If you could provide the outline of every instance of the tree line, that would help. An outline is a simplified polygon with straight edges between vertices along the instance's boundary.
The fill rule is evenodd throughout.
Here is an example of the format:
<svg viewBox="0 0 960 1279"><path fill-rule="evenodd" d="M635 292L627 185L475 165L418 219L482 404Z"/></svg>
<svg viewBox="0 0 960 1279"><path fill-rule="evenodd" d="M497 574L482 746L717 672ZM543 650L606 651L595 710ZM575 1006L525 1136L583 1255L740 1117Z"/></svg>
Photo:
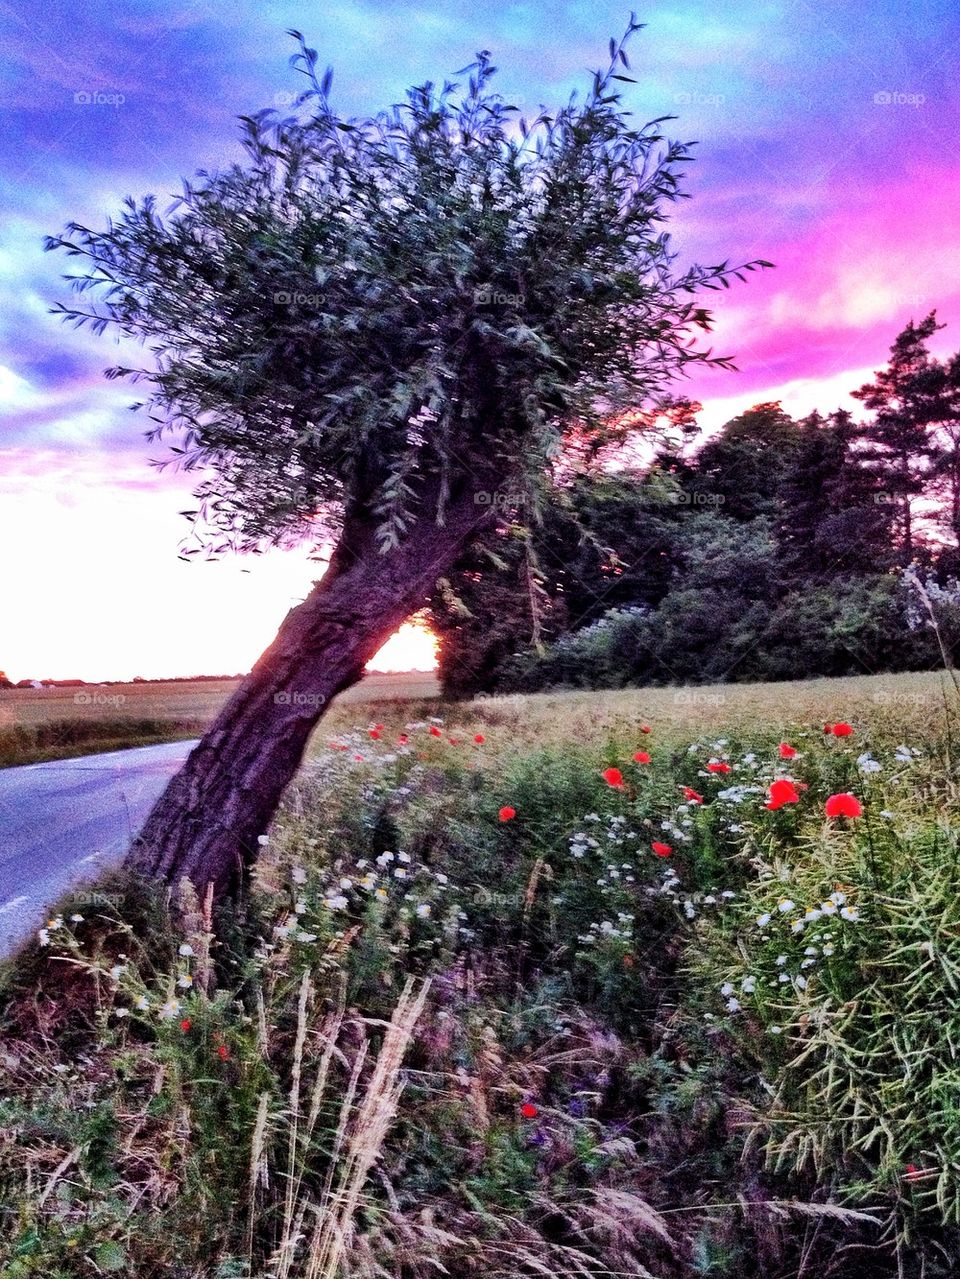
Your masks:
<svg viewBox="0 0 960 1279"><path fill-rule="evenodd" d="M943 655L930 619L936 619L949 657L960 634L960 594L955 580L960 560L960 353L941 360L930 353L930 341L941 326L932 312L897 335L886 367L851 395L867 410L861 417L843 409L795 420L777 403L758 403L706 439L695 421L700 405L680 403L646 458L630 460L636 420L620 447L607 434L600 449L582 437L565 450L537 520L503 494L499 520L486 538L468 551L434 591L428 615L441 640L441 678L450 695L563 686L585 687L798 678L936 666Z"/></svg>

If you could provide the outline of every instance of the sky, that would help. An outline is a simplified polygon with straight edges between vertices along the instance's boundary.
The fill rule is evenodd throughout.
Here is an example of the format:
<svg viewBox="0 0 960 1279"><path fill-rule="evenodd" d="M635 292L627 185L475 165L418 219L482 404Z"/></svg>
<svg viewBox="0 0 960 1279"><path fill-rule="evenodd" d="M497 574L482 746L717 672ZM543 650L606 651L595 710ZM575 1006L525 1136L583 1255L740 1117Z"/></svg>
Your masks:
<svg viewBox="0 0 960 1279"><path fill-rule="evenodd" d="M408 85L452 73L482 47L493 51L504 95L528 111L566 97L605 56L608 37L623 32L629 11L607 0L560 3L463 0L431 5L392 0L342 0L296 4L275 0L89 0L82 6L60 0L20 9L0 0L0 501L0 666L13 678L124 678L246 671L318 574L305 550L190 564L177 559L190 478L149 464L163 452L143 439L146 420L129 409L136 388L101 377L118 356L113 340L66 327L49 309L70 296L63 277L70 259L42 252L42 237L73 220L102 228L126 195L158 194L161 209L186 176L239 159L236 116L267 106L284 107L299 88L287 28L297 27L335 70L333 103L345 115L368 113L399 99ZM899 328L935 307L946 327L933 344L939 354L960 348L960 11L953 0L830 0L785 2L674 0L638 10L646 26L630 46L636 86L625 86L628 105L643 120L671 113L670 136L699 143L686 176L690 199L675 207L670 228L681 263L770 259L777 267L706 301L715 311L714 349L735 358L738 372L702 371L678 388L704 402L700 422L711 429L760 400L780 400L792 414L857 406L848 396L880 367ZM377 664L395 668L431 665L431 640L408 627Z"/></svg>

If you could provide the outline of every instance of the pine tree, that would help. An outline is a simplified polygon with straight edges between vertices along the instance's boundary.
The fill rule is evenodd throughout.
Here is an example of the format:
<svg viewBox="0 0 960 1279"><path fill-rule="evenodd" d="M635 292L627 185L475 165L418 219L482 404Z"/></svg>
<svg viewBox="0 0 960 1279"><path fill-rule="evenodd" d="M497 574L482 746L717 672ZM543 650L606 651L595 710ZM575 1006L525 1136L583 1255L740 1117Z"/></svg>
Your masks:
<svg viewBox="0 0 960 1279"><path fill-rule="evenodd" d="M942 415L934 424L934 436L938 449L934 464L933 488L941 504L941 522L944 532L953 539L950 570L955 573L960 565L960 351L939 365L942 380Z"/></svg>
<svg viewBox="0 0 960 1279"><path fill-rule="evenodd" d="M918 324L908 323L892 344L888 367L875 373L875 379L852 394L876 415L863 429L864 459L870 464L895 512L895 524L902 562L910 563L919 544L915 506L936 467L939 452L931 428L945 413L943 368L928 352L928 340L943 326L936 323L936 311L932 311Z"/></svg>
<svg viewBox="0 0 960 1279"><path fill-rule="evenodd" d="M860 429L847 410L837 410L826 419L817 411L798 423L799 445L783 478L778 541L783 551L785 574L793 584L828 577L836 573L857 573L868 565L873 569L887 567L895 557L891 528L893 510L875 475L855 447Z"/></svg>

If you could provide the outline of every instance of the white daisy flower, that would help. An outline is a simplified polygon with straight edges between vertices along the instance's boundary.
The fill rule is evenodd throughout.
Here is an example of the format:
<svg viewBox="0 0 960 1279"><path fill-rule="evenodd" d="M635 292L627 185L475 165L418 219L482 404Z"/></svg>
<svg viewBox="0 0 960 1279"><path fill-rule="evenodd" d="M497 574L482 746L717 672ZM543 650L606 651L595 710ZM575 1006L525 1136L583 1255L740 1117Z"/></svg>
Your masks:
<svg viewBox="0 0 960 1279"><path fill-rule="evenodd" d="M178 954L182 957L192 957L196 954L193 948L189 943L183 943L178 948Z"/></svg>

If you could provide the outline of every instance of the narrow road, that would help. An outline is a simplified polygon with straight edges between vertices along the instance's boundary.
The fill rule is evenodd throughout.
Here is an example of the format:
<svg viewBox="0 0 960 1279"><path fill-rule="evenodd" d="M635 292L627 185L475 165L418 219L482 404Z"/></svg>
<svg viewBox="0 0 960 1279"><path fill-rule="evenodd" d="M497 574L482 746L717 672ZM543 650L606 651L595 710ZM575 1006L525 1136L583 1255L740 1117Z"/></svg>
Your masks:
<svg viewBox="0 0 960 1279"><path fill-rule="evenodd" d="M158 796L196 743L185 741L0 770L0 957L6 956L44 921L48 908L69 888L118 863Z"/></svg>

